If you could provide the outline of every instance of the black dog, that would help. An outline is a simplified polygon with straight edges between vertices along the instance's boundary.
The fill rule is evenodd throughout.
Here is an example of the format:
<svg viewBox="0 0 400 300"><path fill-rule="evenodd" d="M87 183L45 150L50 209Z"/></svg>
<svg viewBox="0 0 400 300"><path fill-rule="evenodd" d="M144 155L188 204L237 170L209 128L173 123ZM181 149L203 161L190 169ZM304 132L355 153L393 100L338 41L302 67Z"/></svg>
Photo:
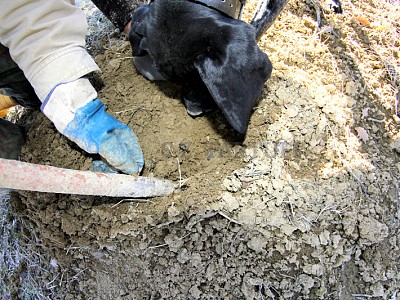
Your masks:
<svg viewBox="0 0 400 300"><path fill-rule="evenodd" d="M227 1L154 0L148 5L141 6L134 12L132 20L132 27L129 33L129 38L132 47L135 65L144 76L151 80L169 80L183 85L183 98L189 115L196 116L211 109L216 105L220 108L233 128L242 134L246 133L251 113L258 100L264 83L270 77L272 70L272 65L266 54L258 48L256 38L256 28L238 19L245 1ZM276 15L269 13L270 19L275 19Z"/></svg>

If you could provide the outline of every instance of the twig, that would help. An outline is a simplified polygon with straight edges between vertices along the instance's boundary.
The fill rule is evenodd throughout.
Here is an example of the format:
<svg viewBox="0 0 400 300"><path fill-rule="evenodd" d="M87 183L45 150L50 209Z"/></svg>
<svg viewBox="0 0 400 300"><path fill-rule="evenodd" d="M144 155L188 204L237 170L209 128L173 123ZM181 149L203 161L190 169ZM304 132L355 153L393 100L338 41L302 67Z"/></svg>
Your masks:
<svg viewBox="0 0 400 300"><path fill-rule="evenodd" d="M358 298L372 298L375 296L363 294L352 294L353 297Z"/></svg>
<svg viewBox="0 0 400 300"><path fill-rule="evenodd" d="M115 54L123 55L124 53L116 51L115 52L112 48L112 45L108 46L103 46L103 48L112 53Z"/></svg>
<svg viewBox="0 0 400 300"><path fill-rule="evenodd" d="M319 217L321 216L323 212L336 208L336 205L332 205L330 206L324 207L320 212L319 214L313 222L314 222L314 223L318 221Z"/></svg>
<svg viewBox="0 0 400 300"><path fill-rule="evenodd" d="M86 269L81 270L72 277L71 278L68 282L70 283L78 279L78 278L81 274L87 270L88 270L88 268L84 268Z"/></svg>
<svg viewBox="0 0 400 300"><path fill-rule="evenodd" d="M321 7L318 1L319 0L310 0L310 1L314 7L315 10L317 15L317 25L318 25L315 29L314 34L316 35L318 32L319 28L321 28Z"/></svg>
<svg viewBox="0 0 400 300"><path fill-rule="evenodd" d="M385 119L379 120L381 119L376 119L371 117L370 116L367 120L379 123L384 123L385 121Z"/></svg>
<svg viewBox="0 0 400 300"><path fill-rule="evenodd" d="M397 182L395 180L394 185L395 191L396 203L397 215L399 215L399 186ZM399 219L397 217L397 223L399 223Z"/></svg>
<svg viewBox="0 0 400 300"><path fill-rule="evenodd" d="M70 250L80 250L84 249L82 250L86 250L89 248L87 247L83 247L75 246L75 247L71 244L66 250L66 254L68 254Z"/></svg>
<svg viewBox="0 0 400 300"><path fill-rule="evenodd" d="M296 277L291 276L289 275L283 274L278 271L277 275L278 273L278 275L283 277L288 278L295 280L296 280Z"/></svg>
<svg viewBox="0 0 400 300"><path fill-rule="evenodd" d="M147 251L153 249L155 249L163 247L170 245L166 243L162 244L153 246L149 246L148 249L147 247L143 253L143 255L146 254ZM191 234L192 233L189 233L175 240L170 244L172 244L176 242L185 238Z"/></svg>
<svg viewBox="0 0 400 300"><path fill-rule="evenodd" d="M295 217L295 213L293 208L293 204L290 200L288 201L282 201L282 203L286 203L290 205L289 206L292 216L293 220Z"/></svg>
<svg viewBox="0 0 400 300"><path fill-rule="evenodd" d="M60 275L61 274L56 274L55 277L49 282L45 284L48 286L49 286L51 287L47 287L47 289L51 290L52 289L57 286L55 285L51 286L50 286L53 282L55 282L55 281Z"/></svg>
<svg viewBox="0 0 400 300"><path fill-rule="evenodd" d="M191 228L200 222L213 217L217 215L219 215L227 219L231 222L239 225L243 225L241 223L229 217L225 214L221 212L208 212L210 213L205 213L196 215L196 220L190 224L191 225L186 228Z"/></svg>
<svg viewBox="0 0 400 300"><path fill-rule="evenodd" d="M241 223L229 217L225 214L221 212L216 213L223 217L230 221L231 222L239 225L243 225Z"/></svg>
<svg viewBox="0 0 400 300"><path fill-rule="evenodd" d="M118 114L119 114L135 110L137 111L140 110L144 110L146 109L142 106L134 106L136 107L129 108L121 111L115 112L113 113Z"/></svg>
<svg viewBox="0 0 400 300"><path fill-rule="evenodd" d="M167 146L170 153L171 157L175 157L175 155L172 150L169 144Z"/></svg>
<svg viewBox="0 0 400 300"><path fill-rule="evenodd" d="M169 245L166 243L157 245L153 246L150 246L147 248L146 249L143 253L144 255L148 250L155 249L159 248L164 247Z"/></svg>
<svg viewBox="0 0 400 300"><path fill-rule="evenodd" d="M365 195L366 195L368 199L370 199L367 188L366 188L364 183L354 174L355 173L351 171L349 167L345 165L346 169L350 174L356 181L359 185L361 190L364 194Z"/></svg>
<svg viewBox="0 0 400 300"><path fill-rule="evenodd" d="M271 171L269 170L258 170L260 171L256 171L249 173L245 173L240 176L247 177L252 177L266 175L271 173Z"/></svg>
<svg viewBox="0 0 400 300"><path fill-rule="evenodd" d="M133 59L133 58L131 55L130 57L126 57L116 58L117 59L123 60L124 59Z"/></svg>
<svg viewBox="0 0 400 300"><path fill-rule="evenodd" d="M181 172L180 161L178 157L176 157L178 165L179 182L179 189L181 189L183 185L182 175Z"/></svg>
<svg viewBox="0 0 400 300"><path fill-rule="evenodd" d="M151 202L150 200L138 199L123 199L118 202L119 203L114 204L111 208L114 208L120 204L124 202L139 202L135 208L137 208L140 202L141 203Z"/></svg>
<svg viewBox="0 0 400 300"><path fill-rule="evenodd" d="M309 220L303 215L302 214L301 219L302 219L307 222L310 226L313 226L313 223Z"/></svg>

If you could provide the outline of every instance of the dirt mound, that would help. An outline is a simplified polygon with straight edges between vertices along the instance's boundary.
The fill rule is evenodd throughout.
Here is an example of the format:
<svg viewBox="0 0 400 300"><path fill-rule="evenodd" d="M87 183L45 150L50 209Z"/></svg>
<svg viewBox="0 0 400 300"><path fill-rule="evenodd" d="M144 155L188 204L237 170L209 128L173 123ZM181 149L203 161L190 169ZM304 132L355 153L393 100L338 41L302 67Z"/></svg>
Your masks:
<svg viewBox="0 0 400 300"><path fill-rule="evenodd" d="M244 140L233 131L219 111L196 119L188 116L181 100L180 88L169 83L151 83L139 75L132 64L129 42L117 40L96 60L102 70L100 77L104 84L98 96L108 105L108 111L133 128L139 138L146 160L144 175L166 178L183 184L183 189L172 196L143 201L21 192L13 194L14 211L32 222L34 230L60 266L80 277L65 288L67 298L125 299L360 299L375 298L396 299L399 288L399 179L400 169L398 121L396 95L398 91L399 42L392 37L399 32L399 5L386 2L359 1L357 5L344 1L345 15L325 14L320 29L316 31L316 11L303 2L291 0L279 19L259 43L274 64L273 76L265 85L259 104L254 111L248 133ZM29 138L21 160L60 167L89 170L93 159L57 133L53 125L40 113L32 113L25 122L29 125ZM249 18L256 3L250 0L244 17ZM375 21L374 16L382 13L398 20L383 18Z"/></svg>

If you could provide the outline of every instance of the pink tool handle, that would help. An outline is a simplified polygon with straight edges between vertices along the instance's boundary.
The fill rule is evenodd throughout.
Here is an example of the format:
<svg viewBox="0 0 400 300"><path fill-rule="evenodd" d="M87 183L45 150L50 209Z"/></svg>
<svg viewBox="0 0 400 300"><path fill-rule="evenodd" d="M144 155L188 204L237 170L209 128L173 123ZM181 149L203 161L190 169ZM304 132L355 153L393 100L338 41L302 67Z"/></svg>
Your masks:
<svg viewBox="0 0 400 300"><path fill-rule="evenodd" d="M98 173L87 171L81 171L34 164L12 160L0 159L0 188L35 191L42 192L67 194L90 195L117 197L122 197L143 198L170 195L174 190L174 184L167 180L155 178L116 174Z"/></svg>

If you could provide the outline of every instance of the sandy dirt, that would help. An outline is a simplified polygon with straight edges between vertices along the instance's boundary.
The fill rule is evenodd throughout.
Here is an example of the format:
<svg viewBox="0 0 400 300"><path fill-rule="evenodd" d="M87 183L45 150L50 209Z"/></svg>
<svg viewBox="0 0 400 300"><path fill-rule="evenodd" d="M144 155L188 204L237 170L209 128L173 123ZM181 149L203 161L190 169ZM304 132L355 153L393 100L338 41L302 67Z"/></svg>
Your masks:
<svg viewBox="0 0 400 300"><path fill-rule="evenodd" d="M291 0L272 28L261 39L260 46L269 56L274 66L273 74L265 85L245 139L235 133L219 111L197 118L189 117L181 100L180 88L170 83L151 83L138 74L132 63L129 42L111 37L104 53L97 55L96 60L102 70L99 76L103 84L98 96L107 104L109 112L130 126L138 136L145 156L146 166L143 175L167 178L183 186L174 195L145 201L21 192L12 194L11 204L16 215L29 221L31 229L40 240L43 249L51 253L53 270L64 275L64 284L59 288L60 298L77 299L397 299L400 290L399 211L400 141L396 94L399 98L399 28L400 4L374 1L343 1L345 14L335 15L324 8L321 27L318 31L315 8L304 1ZM22 156L23 161L89 171L93 159L58 133L50 122L38 111L25 116L24 122L29 128L29 139ZM245 19L249 19L256 2L251 0L246 7Z"/></svg>

